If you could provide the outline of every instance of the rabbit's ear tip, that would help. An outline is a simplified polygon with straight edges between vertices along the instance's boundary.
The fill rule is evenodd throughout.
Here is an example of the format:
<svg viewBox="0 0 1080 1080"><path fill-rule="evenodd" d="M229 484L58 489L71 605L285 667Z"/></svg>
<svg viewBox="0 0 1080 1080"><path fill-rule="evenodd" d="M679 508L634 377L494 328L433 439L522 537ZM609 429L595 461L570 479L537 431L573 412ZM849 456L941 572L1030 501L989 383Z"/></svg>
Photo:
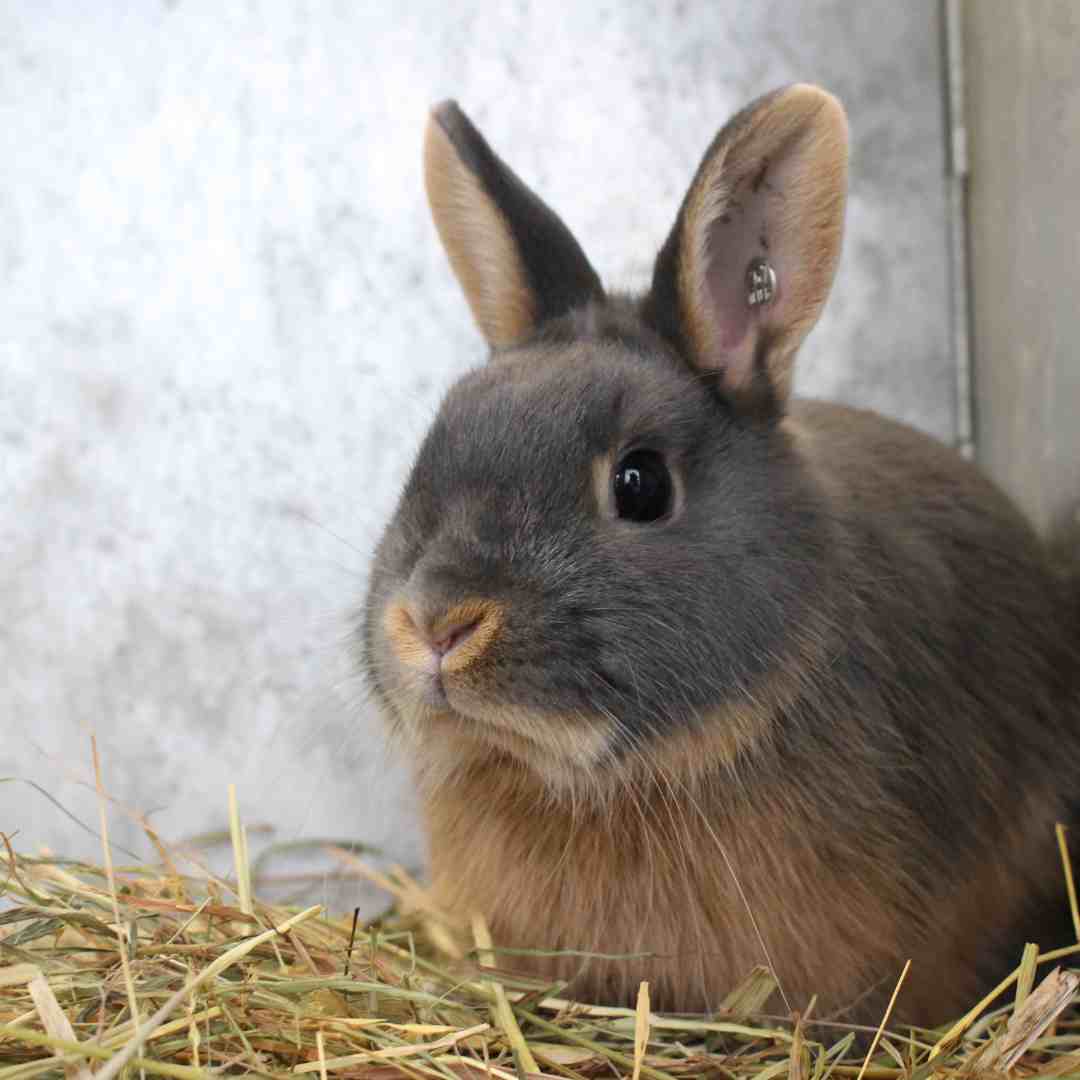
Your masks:
<svg viewBox="0 0 1080 1080"><path fill-rule="evenodd" d="M425 157L429 164L439 161L445 162L447 155L461 157L463 147L462 132L469 127L467 120L455 101L450 98L431 106L425 128L424 145Z"/></svg>
<svg viewBox="0 0 1080 1080"><path fill-rule="evenodd" d="M830 103L840 106L839 100L831 93L816 83L798 82L790 85L781 92L785 97L789 95L809 101L818 101L824 103Z"/></svg>
<svg viewBox="0 0 1080 1080"><path fill-rule="evenodd" d="M787 106L798 106L817 115L819 124L839 130L846 136L848 124L846 111L840 99L832 93L818 85L810 83L795 83L781 93Z"/></svg>
<svg viewBox="0 0 1080 1080"><path fill-rule="evenodd" d="M443 129L456 125L465 116L458 103L455 99L447 98L431 106L429 113L429 122L438 123Z"/></svg>

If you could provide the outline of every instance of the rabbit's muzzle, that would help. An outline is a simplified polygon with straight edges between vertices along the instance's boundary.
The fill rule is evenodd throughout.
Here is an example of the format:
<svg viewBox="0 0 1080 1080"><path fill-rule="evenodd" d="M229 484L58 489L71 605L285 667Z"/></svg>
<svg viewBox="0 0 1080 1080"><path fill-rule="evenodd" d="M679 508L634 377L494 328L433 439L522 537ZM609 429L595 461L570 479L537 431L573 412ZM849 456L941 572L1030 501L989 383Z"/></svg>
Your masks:
<svg viewBox="0 0 1080 1080"><path fill-rule="evenodd" d="M471 599L440 609L414 601L402 600L391 603L386 609L384 623L387 639L396 658L405 668L426 673L435 678L466 671L481 661L497 639L503 623L502 607L490 600Z"/></svg>

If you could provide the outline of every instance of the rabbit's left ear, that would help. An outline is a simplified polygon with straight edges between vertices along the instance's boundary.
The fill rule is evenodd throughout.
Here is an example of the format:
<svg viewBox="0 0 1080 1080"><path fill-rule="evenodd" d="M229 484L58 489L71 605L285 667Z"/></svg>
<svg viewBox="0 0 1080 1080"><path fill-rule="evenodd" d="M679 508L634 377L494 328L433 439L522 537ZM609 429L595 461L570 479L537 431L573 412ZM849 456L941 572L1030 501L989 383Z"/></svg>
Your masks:
<svg viewBox="0 0 1080 1080"><path fill-rule="evenodd" d="M605 296L601 282L575 238L559 217L501 160L455 102L447 101L433 109L426 131L424 155L425 181L431 211L444 247L478 325L493 350L521 343L545 321Z"/></svg>
<svg viewBox="0 0 1080 1080"><path fill-rule="evenodd" d="M840 252L847 181L847 122L839 101L816 86L796 85L761 98L739 113L723 128L705 154L654 269L652 287L642 306L645 318L678 347L697 369L717 371L724 390L735 400L767 399L779 404L790 394L795 351L816 321L829 292Z"/></svg>

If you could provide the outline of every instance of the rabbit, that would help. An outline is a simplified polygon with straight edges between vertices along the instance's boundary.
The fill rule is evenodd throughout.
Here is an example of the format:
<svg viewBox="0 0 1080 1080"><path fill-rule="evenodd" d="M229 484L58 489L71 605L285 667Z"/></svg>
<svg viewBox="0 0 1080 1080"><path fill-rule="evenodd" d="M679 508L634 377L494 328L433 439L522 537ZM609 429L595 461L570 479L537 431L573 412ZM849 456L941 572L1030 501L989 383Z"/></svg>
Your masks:
<svg viewBox="0 0 1080 1080"><path fill-rule="evenodd" d="M792 85L755 100L726 124L706 150L642 296L609 294L566 225L503 163L453 100L433 108L425 135L424 174L433 221L491 357L446 393L379 544L355 634L358 659L391 735L413 763L429 845L433 902L459 926L481 913L499 946L544 952L502 961L594 1002L629 1003L645 979L658 1009L708 1012L757 964L771 967L786 1005L876 1023L906 960L913 961L893 1015L897 1021L932 1025L954 1017L1018 960L1023 942L1068 939L1068 915L1053 825L1070 817L1077 764L1076 640L1067 630L1067 600L1040 541L1015 507L975 466L930 437L870 411L792 396L795 354L827 301L841 247L847 178L847 120L840 102L818 86Z"/></svg>

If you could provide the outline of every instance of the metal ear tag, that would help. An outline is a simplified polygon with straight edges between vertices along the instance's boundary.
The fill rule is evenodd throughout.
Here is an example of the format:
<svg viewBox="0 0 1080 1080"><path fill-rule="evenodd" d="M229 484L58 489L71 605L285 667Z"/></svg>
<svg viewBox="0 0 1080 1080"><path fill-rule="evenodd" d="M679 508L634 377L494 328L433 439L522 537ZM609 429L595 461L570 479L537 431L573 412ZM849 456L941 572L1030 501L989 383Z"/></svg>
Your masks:
<svg viewBox="0 0 1080 1080"><path fill-rule="evenodd" d="M770 303L774 298L777 282L775 271L764 257L758 256L753 259L748 267L746 276L747 292L747 305L752 308Z"/></svg>

